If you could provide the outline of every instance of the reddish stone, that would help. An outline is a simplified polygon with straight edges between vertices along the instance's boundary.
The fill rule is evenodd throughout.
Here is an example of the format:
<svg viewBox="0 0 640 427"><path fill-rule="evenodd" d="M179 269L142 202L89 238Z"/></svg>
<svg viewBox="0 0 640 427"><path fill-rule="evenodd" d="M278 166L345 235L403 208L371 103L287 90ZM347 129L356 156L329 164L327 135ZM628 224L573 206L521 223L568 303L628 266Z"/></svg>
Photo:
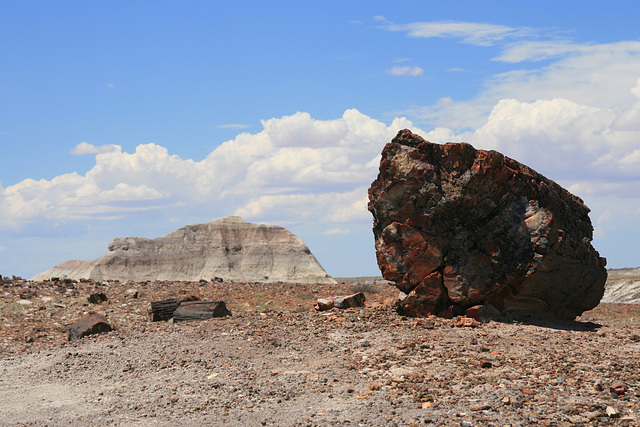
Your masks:
<svg viewBox="0 0 640 427"><path fill-rule="evenodd" d="M490 311L483 305L476 305L469 308L465 311L465 315L470 318L472 318L478 321L488 321L493 317Z"/></svg>
<svg viewBox="0 0 640 427"><path fill-rule="evenodd" d="M404 129L383 150L380 165L380 173L369 189L369 208L374 218L374 235L378 265L385 279L395 282L397 287L409 296L399 304L403 314L425 317L432 314L450 317L464 313L473 306L484 305L490 313L512 318L552 316L571 319L598 304L603 294L606 277L605 261L590 244L593 229L588 216L589 210L580 199L528 167L495 151L477 150L467 143L433 144Z"/></svg>
<svg viewBox="0 0 640 427"><path fill-rule="evenodd" d="M610 388L610 392L619 396L621 396L625 395L627 389L627 385L624 383L620 381L616 381L611 384Z"/></svg>
<svg viewBox="0 0 640 427"><path fill-rule="evenodd" d="M106 317L93 312L90 312L77 320L69 326L67 327L68 331L68 341L74 341L86 336L110 331L114 329L109 323Z"/></svg>

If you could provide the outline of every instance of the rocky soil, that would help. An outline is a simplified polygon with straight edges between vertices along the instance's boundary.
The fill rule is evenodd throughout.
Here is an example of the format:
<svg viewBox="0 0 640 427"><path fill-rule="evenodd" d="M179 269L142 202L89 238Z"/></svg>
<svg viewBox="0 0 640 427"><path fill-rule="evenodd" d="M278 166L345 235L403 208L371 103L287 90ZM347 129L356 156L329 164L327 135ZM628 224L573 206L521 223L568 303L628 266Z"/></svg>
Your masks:
<svg viewBox="0 0 640 427"><path fill-rule="evenodd" d="M27 282L12 279L0 285L0 425L166 425L303 426L348 425L521 426L640 425L640 304L603 304L581 316L577 322L538 324L488 322L477 326L456 327L456 320L406 318L397 314L393 307L398 290L385 284L306 285L226 283L161 283ZM193 294L204 300L225 300L233 316L192 323L148 322L147 309L150 301ZM105 315L117 330L68 343L64 327L89 310ZM312 307L317 298L350 293L363 290L368 298L364 308L315 312ZM100 305L88 303L89 294L102 291L109 299Z"/></svg>

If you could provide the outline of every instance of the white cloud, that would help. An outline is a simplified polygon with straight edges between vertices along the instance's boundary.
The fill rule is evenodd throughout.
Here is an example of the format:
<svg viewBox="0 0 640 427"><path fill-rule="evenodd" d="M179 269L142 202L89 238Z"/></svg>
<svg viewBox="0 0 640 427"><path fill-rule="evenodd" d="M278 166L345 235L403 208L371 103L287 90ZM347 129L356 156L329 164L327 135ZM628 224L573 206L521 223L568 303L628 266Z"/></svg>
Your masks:
<svg viewBox="0 0 640 427"><path fill-rule="evenodd" d="M494 58L494 60L503 62L514 63L529 61L538 61L561 56L568 54L577 54L586 52L590 49L590 45L586 44L578 44L568 40L535 40L533 41L524 41L507 44L500 55Z"/></svg>
<svg viewBox="0 0 640 427"><path fill-rule="evenodd" d="M417 76L423 74L423 69L416 66L412 67L408 66L394 66L390 70L386 71L390 74L398 76L404 75Z"/></svg>
<svg viewBox="0 0 640 427"><path fill-rule="evenodd" d="M217 128L222 129L245 129L250 127L250 125L249 124L245 124L234 123L230 124L225 124L216 126Z"/></svg>
<svg viewBox="0 0 640 427"><path fill-rule="evenodd" d="M584 45L577 48L548 65L538 69L514 70L496 75L487 82L487 90L480 95L479 99L497 101L504 98L513 98L525 101L540 99L564 98L582 104L604 108L628 108L629 104L636 102L637 98L630 89L635 87L640 73L640 42L618 42L605 44Z"/></svg>
<svg viewBox="0 0 640 427"><path fill-rule="evenodd" d="M532 29L524 27L511 27L500 25L458 21L448 21L416 22L405 24L395 24L383 19L376 19L383 24L382 28L391 31L406 32L410 37L419 38L453 38L460 39L463 43L481 46L490 46L501 41L529 36L533 33Z"/></svg>
<svg viewBox="0 0 640 427"><path fill-rule="evenodd" d="M326 235L330 235L328 236L335 235L341 235L348 234L352 231L350 229L346 229L338 227L327 230L322 234Z"/></svg>
<svg viewBox="0 0 640 427"><path fill-rule="evenodd" d="M89 143L85 142L81 142L74 147L70 152L71 154L76 155L99 154L111 152L116 151L120 151L121 147L117 145L113 144L109 144L100 146L95 146Z"/></svg>
<svg viewBox="0 0 640 427"><path fill-rule="evenodd" d="M174 218L184 211L200 210L212 218L237 213L251 220L281 223L303 220L333 224L336 229L343 223L371 220L366 209L366 190L377 173L379 153L384 145L403 127L422 132L405 119L395 119L390 126L354 110L347 110L342 117L334 120L317 120L303 112L262 121L263 131L254 134L243 133L217 147L204 159L197 161L170 154L166 148L152 143L139 145L133 153L124 152L117 146L96 147L88 143L78 144L77 153L95 153L96 164L84 175L73 173L64 174L49 180L26 180L0 190L0 229L18 230L35 221L86 221L148 216L160 211Z"/></svg>

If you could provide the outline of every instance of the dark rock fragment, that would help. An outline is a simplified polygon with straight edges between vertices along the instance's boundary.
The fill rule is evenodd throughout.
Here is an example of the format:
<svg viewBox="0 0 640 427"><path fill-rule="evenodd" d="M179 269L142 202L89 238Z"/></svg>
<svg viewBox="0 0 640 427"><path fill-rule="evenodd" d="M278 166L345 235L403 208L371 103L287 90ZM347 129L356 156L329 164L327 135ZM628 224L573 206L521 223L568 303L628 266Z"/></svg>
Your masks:
<svg viewBox="0 0 640 427"><path fill-rule="evenodd" d="M182 302L178 308L175 311L173 316L174 322L189 321L198 321L210 319L216 317L230 316L231 314L223 301L188 301L186 302Z"/></svg>
<svg viewBox="0 0 640 427"><path fill-rule="evenodd" d="M113 327L109 323L106 317L93 312L90 312L77 320L69 326L67 327L68 331L68 341L74 341L88 335L97 334L104 332L112 331Z"/></svg>
<svg viewBox="0 0 640 427"><path fill-rule="evenodd" d="M199 297L193 296L189 296L182 298L175 298L164 300L151 302L148 311L149 317L151 321L165 321L170 319L174 316L174 312L175 312L182 302L189 301L197 301Z"/></svg>
<svg viewBox="0 0 640 427"><path fill-rule="evenodd" d="M88 297L88 301L93 304L101 304L108 301L108 298L104 293L100 292L96 292L98 293L93 293Z"/></svg>

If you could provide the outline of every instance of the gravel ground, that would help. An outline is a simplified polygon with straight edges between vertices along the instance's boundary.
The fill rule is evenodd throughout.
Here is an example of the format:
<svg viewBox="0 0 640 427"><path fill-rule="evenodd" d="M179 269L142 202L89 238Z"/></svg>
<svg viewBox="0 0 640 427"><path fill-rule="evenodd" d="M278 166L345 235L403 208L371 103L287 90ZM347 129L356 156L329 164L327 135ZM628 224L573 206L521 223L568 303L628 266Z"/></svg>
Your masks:
<svg viewBox="0 0 640 427"><path fill-rule="evenodd" d="M385 284L306 285L222 283L37 283L14 281L5 284L0 310L0 425L232 425L236 426L361 425L523 426L640 425L640 306L633 304L603 304L572 323L536 324L488 322L477 327L455 327L455 320L407 318L397 315L392 306L398 291ZM190 323L148 322L146 312L150 301L186 294L226 302L234 316ZM67 343L63 327L88 310L102 313L116 326L116 330ZM311 307L316 298L356 291L365 291L368 303L362 308L316 312ZM110 298L105 304L91 305L85 299L98 290ZM125 296L128 289L138 290L138 298Z"/></svg>

